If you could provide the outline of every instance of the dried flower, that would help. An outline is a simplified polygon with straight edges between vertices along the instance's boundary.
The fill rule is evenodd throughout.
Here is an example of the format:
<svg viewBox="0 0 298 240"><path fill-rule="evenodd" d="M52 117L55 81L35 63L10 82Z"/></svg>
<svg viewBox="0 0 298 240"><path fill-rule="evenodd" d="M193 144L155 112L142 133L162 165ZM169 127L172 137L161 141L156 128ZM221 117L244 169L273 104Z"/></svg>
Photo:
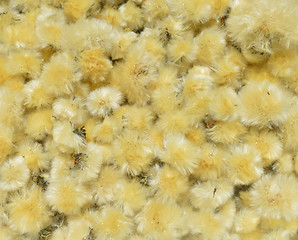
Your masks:
<svg viewBox="0 0 298 240"><path fill-rule="evenodd" d="M104 117L112 112L112 111L118 109L122 101L123 97L120 91L115 88L111 87L103 87L93 91L88 95L87 102L86 104L89 111L92 115Z"/></svg>
<svg viewBox="0 0 298 240"><path fill-rule="evenodd" d="M138 232L144 235L148 238L156 240L159 239L169 239L178 238L182 235L182 230L185 226L183 222L183 216L180 207L174 204L169 204L163 203L154 199L149 201L137 217L138 226L137 228Z"/></svg>
<svg viewBox="0 0 298 240"><path fill-rule="evenodd" d="M64 177L64 179L59 178L50 180L49 185L45 193L46 198L49 204L56 210L63 213L68 215L75 214L79 213L82 207L87 205L91 203L91 193L84 185L78 184L76 180L72 178L68 177Z"/></svg>
<svg viewBox="0 0 298 240"><path fill-rule="evenodd" d="M27 183L29 179L30 173L28 167L27 167L23 157L16 157L10 159L3 164L0 169L0 177L1 181L0 184L0 188L1 188L7 191L11 191L19 189L26 186Z"/></svg>
<svg viewBox="0 0 298 240"><path fill-rule="evenodd" d="M236 146L231 148L231 154L227 158L229 175L234 184L244 184L248 185L254 182L260 178L263 172L261 161L261 157L258 151L253 147L249 145L244 145L242 146Z"/></svg>
<svg viewBox="0 0 298 240"><path fill-rule="evenodd" d="M93 219L94 219L94 223L93 225L95 236L100 239L107 240L111 238L117 240L121 240L126 238L132 231L132 223L131 219L127 217L119 210L113 207L112 207L106 206L108 207L103 207L99 213L94 214Z"/></svg>
<svg viewBox="0 0 298 240"><path fill-rule="evenodd" d="M253 189L250 193L251 199L251 205L260 215L264 217L281 218L290 219L297 218L298 210L298 191L297 193L298 186L297 179L292 175L288 175L278 174L274 176L267 175L263 176L259 181L254 184Z"/></svg>
<svg viewBox="0 0 298 240"><path fill-rule="evenodd" d="M94 48L94 49L83 51L79 56L79 61L83 72L83 76L93 82L96 83L100 81L104 81L107 75L112 68L112 64L111 63L104 54L104 53L103 49L99 48Z"/></svg>
<svg viewBox="0 0 298 240"><path fill-rule="evenodd" d="M156 172L156 176L152 178L151 185L151 191L155 192L155 197L165 203L174 203L184 194L189 190L189 186L187 177L182 175L181 173L174 168L167 165L166 165L161 168L157 167L155 170Z"/></svg>
<svg viewBox="0 0 298 240"><path fill-rule="evenodd" d="M278 125L284 122L289 105L288 94L281 88L278 85L271 83L265 81L260 83L250 83L241 89L240 94L240 101L239 112L241 119L244 124L251 125L258 125L262 127L267 126L274 125Z"/></svg>
<svg viewBox="0 0 298 240"><path fill-rule="evenodd" d="M116 164L121 168L122 172L126 172L133 175L137 175L138 174L149 166L153 156L150 139L146 135L136 131L127 130L122 134L117 137L113 145L113 150Z"/></svg>
<svg viewBox="0 0 298 240"><path fill-rule="evenodd" d="M43 194L39 188L34 186L29 189L25 189L21 195L17 194L12 197L11 202L7 207L10 215L10 226L15 230L21 233L21 234L25 233L29 233L35 235L37 235L40 230L45 227L50 223L50 213L47 205L44 198Z"/></svg>
<svg viewBox="0 0 298 240"><path fill-rule="evenodd" d="M188 174L193 172L193 171L198 165L199 153L200 153L195 145L194 145L182 135L174 135L166 138L164 142L165 149L161 155L161 160L169 164L174 167L184 175L188 175Z"/></svg>

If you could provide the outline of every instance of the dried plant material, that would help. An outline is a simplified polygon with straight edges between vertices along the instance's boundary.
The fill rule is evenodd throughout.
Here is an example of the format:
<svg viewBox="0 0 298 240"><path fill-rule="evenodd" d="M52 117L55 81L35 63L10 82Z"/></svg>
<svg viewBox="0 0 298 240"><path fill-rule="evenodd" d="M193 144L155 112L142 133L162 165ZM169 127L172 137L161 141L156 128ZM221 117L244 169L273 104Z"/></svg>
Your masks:
<svg viewBox="0 0 298 240"><path fill-rule="evenodd" d="M260 178L262 174L261 161L261 157L258 151L253 147L249 145L245 145L241 146L237 146L231 149L231 154L227 157L229 172L230 177L234 184L244 184L248 185L254 182Z"/></svg>
<svg viewBox="0 0 298 240"><path fill-rule="evenodd" d="M289 48L297 43L297 26L295 23L297 19L296 11L298 6L295 1L284 2L278 1L263 1L260 3L257 1L250 1L246 0L237 2L230 12L230 16L227 21L227 27L233 40L245 46L245 48L251 48L258 52L271 53L276 45L281 46L284 48ZM258 4L258 8L254 7ZM281 8L285 11L280 11Z"/></svg>
<svg viewBox="0 0 298 240"><path fill-rule="evenodd" d="M92 115L96 115L99 116L104 117L109 114L114 110L115 110L119 107L121 103L123 98L121 93L118 89L110 87L103 87L93 91L88 95L87 102L87 108Z"/></svg>
<svg viewBox="0 0 298 240"><path fill-rule="evenodd" d="M131 219L125 216L119 209L111 207L104 207L100 212L93 216L94 222L93 226L94 228L95 236L98 238L106 240L110 238L111 237L116 240L121 240L126 238L132 231L132 223Z"/></svg>
<svg viewBox="0 0 298 240"><path fill-rule="evenodd" d="M261 126L261 127L273 125L277 125L277 126L285 121L287 115L287 111L290 105L288 98L289 95L282 88L275 84L270 83L265 81L260 83L251 83L242 88L240 92L240 99L241 103L240 105L239 112L241 119L244 124Z"/></svg>
<svg viewBox="0 0 298 240"><path fill-rule="evenodd" d="M176 238L180 237L183 225L183 219L181 209L176 205L172 205L160 202L160 201L154 199L149 201L143 209L141 213L137 217L138 226L137 228L138 232L148 237L155 239L161 238L166 239Z"/></svg>
<svg viewBox="0 0 298 240"><path fill-rule="evenodd" d="M47 226L50 222L50 213L47 205L45 201L44 196L40 189L37 187L32 187L31 189L27 189L22 195L15 195L12 200L8 207L9 213L10 213L11 227L22 234L28 233L34 236L38 235L38 232L43 228Z"/></svg>
<svg viewBox="0 0 298 240"><path fill-rule="evenodd" d="M122 172L126 172L132 175L136 175L147 168L151 162L153 157L153 153L151 147L151 143L149 137L141 133L134 131L129 130L124 132L124 133L117 137L113 145L114 155L116 164L121 168Z"/></svg>
<svg viewBox="0 0 298 240"><path fill-rule="evenodd" d="M298 208L297 199L297 191L292 189L297 189L297 179L292 175L288 175L278 174L274 176L267 175L262 177L259 181L254 184L253 189L250 194L252 203L251 204L261 216L265 217L276 218L284 218L288 220L295 218L297 218L297 206Z"/></svg>
<svg viewBox="0 0 298 240"><path fill-rule="evenodd" d="M174 135L166 138L164 142L165 150L161 155L161 160L169 164L174 167L180 172L184 175L186 175L193 172L193 171L198 165L198 158L199 152L197 148L188 140L182 135Z"/></svg>
<svg viewBox="0 0 298 240"><path fill-rule="evenodd" d="M95 82L104 81L106 77L110 70L111 70L112 66L111 62L108 60L104 54L103 50L99 48L94 48L96 49L87 50L80 54L79 59L80 63L83 73L84 77L91 80L93 82Z"/></svg>
<svg viewBox="0 0 298 240"><path fill-rule="evenodd" d="M5 190L7 191L11 191L19 189L26 185L29 179L30 174L29 170L25 164L24 158L22 157L16 157L12 159L11 159L3 164L0 170L1 181L0 188Z"/></svg>
<svg viewBox="0 0 298 240"><path fill-rule="evenodd" d="M15 240L146 240L264 240L268 239L291 240L297 233L297 217L298 129L297 119L298 67L297 46L298 42L297 15L298 6L296 0L90 0L1 0L0 8L0 239Z"/></svg>
<svg viewBox="0 0 298 240"><path fill-rule="evenodd" d="M91 201L91 193L86 187L81 185L77 185L77 182L73 179L69 178L65 178L61 182L60 179L54 179L50 181L49 185L45 194L47 200L50 205L56 210L67 215L76 214L80 212L81 207L88 205Z"/></svg>

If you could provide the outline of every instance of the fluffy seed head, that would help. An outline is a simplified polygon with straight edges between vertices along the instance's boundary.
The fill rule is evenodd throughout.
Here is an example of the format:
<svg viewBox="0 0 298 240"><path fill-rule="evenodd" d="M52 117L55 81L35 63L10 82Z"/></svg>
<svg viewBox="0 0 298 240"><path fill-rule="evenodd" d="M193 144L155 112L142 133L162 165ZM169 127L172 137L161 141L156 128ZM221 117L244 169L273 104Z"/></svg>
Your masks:
<svg viewBox="0 0 298 240"><path fill-rule="evenodd" d="M65 23L65 17L62 10L57 10L57 8L50 7L48 4L42 4L40 7L40 13L37 17L36 26L36 32L38 37L42 44L42 46L45 46L49 51L53 50L53 47L57 47L59 45L59 41L61 38L61 34L63 30L63 27ZM66 2L64 1L66 0L49 0L53 2L57 2L57 5L60 5L61 7L62 1Z"/></svg>
<svg viewBox="0 0 298 240"><path fill-rule="evenodd" d="M112 59L121 59L125 57L126 56L130 46L136 41L137 35L135 32L123 32L120 34L118 34L115 40L115 44L111 50L111 53ZM121 22L121 18L119 16L119 11L116 11L116 13L120 19Z"/></svg>
<svg viewBox="0 0 298 240"><path fill-rule="evenodd" d="M117 165L119 165L122 171L135 175L139 174L139 173L147 168L152 160L153 154L151 147L151 143L147 135L134 131L128 130L121 135L117 137L117 138L113 145L114 154L115 160Z"/></svg>
<svg viewBox="0 0 298 240"><path fill-rule="evenodd" d="M151 190L157 193L155 193L155 197L156 197L165 203L174 203L178 200L180 196L187 192L189 188L188 184L188 180L186 176L184 176L178 171L174 168L167 165L164 166L164 167L156 169L156 176L152 178L151 185L152 185Z"/></svg>
<svg viewBox="0 0 298 240"><path fill-rule="evenodd" d="M37 107L46 106L51 104L53 100L53 98L46 90L45 86L43 86L39 80L32 80L26 84L23 90L25 97L25 105L29 107Z"/></svg>
<svg viewBox="0 0 298 240"><path fill-rule="evenodd" d="M288 96L278 85L272 83L266 82L259 83L250 83L243 87L240 93L240 102L239 112L241 119L244 124L251 125L258 125L262 127L267 126L274 125L278 125L283 122L286 118L286 113L288 109L289 105L289 101Z"/></svg>
<svg viewBox="0 0 298 240"><path fill-rule="evenodd" d="M226 85L237 86L237 81L240 77L241 63L233 61L232 60L231 58L237 58L239 56L235 57L230 53L232 56L227 55L223 58L220 59L217 63L215 69L214 81L219 85ZM234 60L239 61L239 59ZM225 54L230 54L228 53L227 53Z"/></svg>
<svg viewBox="0 0 298 240"><path fill-rule="evenodd" d="M122 209L123 213L128 216L134 216L137 212L141 210L146 203L146 194L145 190L139 183L135 182L121 181L117 186L117 192L115 196L116 201L114 206L118 206L121 210Z"/></svg>
<svg viewBox="0 0 298 240"><path fill-rule="evenodd" d="M88 95L86 104L87 108L92 115L104 117L119 107L122 101L123 97L120 91L115 88L111 87L103 87L93 91Z"/></svg>
<svg viewBox="0 0 298 240"><path fill-rule="evenodd" d="M290 78L294 77L295 73L295 68L297 68L298 64L298 62L297 51L290 49L292 50L282 50L278 51L271 55L268 61L267 66L269 71L275 76L282 78Z"/></svg>
<svg viewBox="0 0 298 240"><path fill-rule="evenodd" d="M256 148L260 153L263 159L262 159L264 163L268 165L281 156L283 148L282 143L278 137L275 133L264 130L260 132L256 131L257 130L252 130L245 136L245 140L247 144L251 145L256 147Z"/></svg>
<svg viewBox="0 0 298 240"><path fill-rule="evenodd" d="M91 224L85 217L84 215L80 215L79 217L75 217L69 218L68 225L68 230L66 239L71 239L75 240L88 239L88 236L90 232ZM61 229L60 227L59 229ZM63 237L62 239L64 239Z"/></svg>
<svg viewBox="0 0 298 240"><path fill-rule="evenodd" d="M189 130L185 135L185 137L196 145L199 146L206 142L206 134L203 128L199 125L197 128Z"/></svg>
<svg viewBox="0 0 298 240"><path fill-rule="evenodd" d="M93 226L95 233L96 237L99 239L107 240L112 239L119 240L126 239L127 236L131 233L132 229L132 220L127 217L118 209L112 207L106 206L108 207L105 207L98 213L93 216L94 222Z"/></svg>
<svg viewBox="0 0 298 240"><path fill-rule="evenodd" d="M199 63L206 65L212 65L223 53L226 44L225 37L225 33L220 29L216 27L211 27L203 30L194 40L194 41L198 48L197 55L197 59Z"/></svg>
<svg viewBox="0 0 298 240"><path fill-rule="evenodd" d="M223 179L221 180L212 180L196 184L191 190L191 202L193 206L199 209L214 209L224 204L233 194L233 186L231 182L227 179Z"/></svg>
<svg viewBox="0 0 298 240"><path fill-rule="evenodd" d="M10 216L11 227L18 232L22 234L25 233L30 233L36 235L38 234L38 232L49 224L50 224L50 213L42 192L38 187L32 187L31 189L27 189L22 195L17 195L12 198L11 202L8 206L8 209Z"/></svg>
<svg viewBox="0 0 298 240"><path fill-rule="evenodd" d="M266 53L271 53L275 46L280 46L283 48L288 48L297 43L298 36L297 35L297 26L295 23L298 19L297 14L296 14L298 6L296 1L292 0L286 2L277 0L267 0L260 2L256 0L251 1L249 0L238 1L232 9L227 20L227 28L231 37L236 43L244 45L247 49L252 48L255 52ZM256 4L258 4L258 8L255 8ZM283 12L279 10L283 8Z"/></svg>
<svg viewBox="0 0 298 240"><path fill-rule="evenodd" d="M284 235L289 234L295 236L297 230L298 224L298 223L297 219L293 218L288 220L283 218L262 217L259 226L260 228L266 231L276 231L276 229L280 229L284 234Z"/></svg>
<svg viewBox="0 0 298 240"><path fill-rule="evenodd" d="M225 156L225 152L220 148L213 144L205 142L201 147L200 155L198 159L198 167L194 169L194 170L193 174L197 177L203 181L208 180L214 180L218 178L224 174L225 170L224 166L226 165L224 157Z"/></svg>
<svg viewBox="0 0 298 240"><path fill-rule="evenodd" d="M103 152L99 145L98 145L93 142L89 142L86 144L86 148L85 152L76 154L72 154L72 161L76 161L76 158L79 159L77 164L73 164L74 166L71 172L71 175L80 183L88 183L93 180L97 178L99 172L102 164L103 158Z"/></svg>
<svg viewBox="0 0 298 240"><path fill-rule="evenodd" d="M190 126L189 119L185 116L187 116L187 112L184 110L178 110L176 109L172 111L167 111L167 112L161 115L157 123L157 125L165 134L166 135L174 134L178 134L187 132L190 128Z"/></svg>
<svg viewBox="0 0 298 240"><path fill-rule="evenodd" d="M53 104L53 112L54 116L63 119L68 120L75 124L81 124L86 121L88 114L88 113L85 108L81 107L83 106L83 102L81 99L77 98L66 99L64 98L58 98Z"/></svg>
<svg viewBox="0 0 298 240"><path fill-rule="evenodd" d="M184 175L187 175L188 173L192 173L193 171L197 166L199 151L200 150L182 135L174 135L166 138L164 142L165 149L161 155L161 160L169 164L174 167Z"/></svg>
<svg viewBox="0 0 298 240"><path fill-rule="evenodd" d="M219 217L219 216L214 214L211 212L207 210L203 210L199 212L195 212L192 217L192 221L190 225L191 231L193 234L197 233L201 233L204 238L206 239L210 239L217 240L222 239L226 229L223 223Z"/></svg>
<svg viewBox="0 0 298 240"><path fill-rule="evenodd" d="M53 126L52 117L53 114L51 109L39 109L29 114L27 120L25 131L26 134L36 140L41 140L45 138L46 136L51 134Z"/></svg>
<svg viewBox="0 0 298 240"><path fill-rule="evenodd" d="M102 123L98 125L95 126L93 131L92 132L93 137L95 138L97 142L103 143L107 143L108 144L113 142L115 135L118 129L117 123L114 119L107 117L106 117Z"/></svg>
<svg viewBox="0 0 298 240"><path fill-rule="evenodd" d="M66 121L58 121L54 124L53 131L53 140L59 149L63 152L70 152L68 153L75 152L81 152L82 149L85 145L85 139L83 135L78 134L80 130L78 129L80 128L75 128L70 122Z"/></svg>
<svg viewBox="0 0 298 240"><path fill-rule="evenodd" d="M106 57L103 52L103 50L99 48L94 48L96 49L87 50L80 54L79 57L80 64L83 72L83 76L86 78L91 80L92 82L96 83L100 81L104 81L107 75L112 68L112 64L111 63Z"/></svg>
<svg viewBox="0 0 298 240"><path fill-rule="evenodd" d="M234 227L236 232L239 233L248 233L254 231L257 227L260 221L260 217L257 213L256 211L249 209L244 209L242 210L236 214L236 217Z"/></svg>
<svg viewBox="0 0 298 240"><path fill-rule="evenodd" d="M212 18L218 19L226 14L227 9L231 6L231 0L214 0L210 2L211 8Z"/></svg>
<svg viewBox="0 0 298 240"><path fill-rule="evenodd" d="M24 122L22 118L22 115L24 111L23 104L23 93L22 95L20 91L15 92L7 87L2 86L0 89L0 122L4 123L8 128L15 127L22 127Z"/></svg>
<svg viewBox="0 0 298 240"><path fill-rule="evenodd" d="M209 91L201 91L196 93L190 97L186 99L185 104L185 108L184 112L187 114L183 117L187 120L188 124L196 125L199 122L203 121L204 117L209 113L209 105L211 98L211 92Z"/></svg>
<svg viewBox="0 0 298 240"><path fill-rule="evenodd" d="M209 67L196 66L189 70L188 74L185 79L185 85L184 83L183 93L186 97L190 97L191 96L195 93L197 93L201 91L205 91L210 90L213 86L213 80L211 76L210 75L211 73Z"/></svg>
<svg viewBox="0 0 298 240"><path fill-rule="evenodd" d="M123 115L124 120L123 121L125 126L129 129L134 130L138 130L142 131L150 129L151 126L154 118L154 114L151 108L149 107L144 107L130 106L127 108L127 112Z"/></svg>
<svg viewBox="0 0 298 240"><path fill-rule="evenodd" d="M35 52L31 51L32 52L22 50L21 51L13 52L9 55L9 58L7 63L6 66L7 71L11 74L14 75L20 74L25 76L29 78L36 78L39 76L41 69L41 60L39 55Z"/></svg>
<svg viewBox="0 0 298 240"><path fill-rule="evenodd" d="M279 218L284 217L282 218L288 219L297 218L298 214L298 186L297 179L292 175L288 175L278 174L274 176L268 175L263 176L259 181L254 184L253 189L250 193L251 195L251 204L257 211L261 216L266 217Z"/></svg>
<svg viewBox="0 0 298 240"><path fill-rule="evenodd" d="M73 21L75 21L85 16L87 11L94 3L94 1L92 0L87 0L83 1L77 0L68 0L63 4L64 8L63 8L65 16L70 20Z"/></svg>
<svg viewBox="0 0 298 240"><path fill-rule="evenodd" d="M142 9L141 9L132 1L128 1L128 2L120 6L119 9L121 15L124 22L122 22L122 25L130 28L136 30L142 27L144 18Z"/></svg>
<svg viewBox="0 0 298 240"><path fill-rule="evenodd" d="M111 201L115 200L115 195L117 191L117 190L116 186L121 182L122 178L120 172L116 169L110 166L103 166L100 172L99 176L95 181L94 183L95 187L95 199L99 205L107 203Z"/></svg>
<svg viewBox="0 0 298 240"><path fill-rule="evenodd" d="M237 110L239 103L239 98L233 89L229 87L220 87L213 91L213 97L211 102L210 103L210 114L213 119L217 120L221 120L225 121L230 120L234 120L237 116Z"/></svg>
<svg viewBox="0 0 298 240"><path fill-rule="evenodd" d="M165 0L152 0L147 2L143 5L144 9L146 22L150 24L150 23L154 23L156 20L167 16L169 12L169 9L167 5Z"/></svg>
<svg viewBox="0 0 298 240"><path fill-rule="evenodd" d="M263 172L261 164L261 157L258 151L253 147L249 145L240 146L232 147L230 156L227 157L227 161L229 165L229 175L234 184L245 184L247 185L252 183L259 179Z"/></svg>
<svg viewBox="0 0 298 240"><path fill-rule="evenodd" d="M128 53L128 57L126 61L120 64L113 68L113 70L110 75L110 80L112 85L119 87L122 93L126 96L129 103L134 104L141 106L145 105L150 99L150 95L148 90L148 86L151 81L155 78L155 74L156 70L154 66L149 64L149 62L146 56L142 56L139 52L131 52L133 53Z"/></svg>
<svg viewBox="0 0 298 240"><path fill-rule="evenodd" d="M24 158L20 156L20 157L11 158L2 165L0 169L0 179L1 179L0 183L0 187L5 190L7 191L11 191L19 189L25 186L28 181L30 176L30 172L25 163Z"/></svg>
<svg viewBox="0 0 298 240"><path fill-rule="evenodd" d="M193 37L191 36L184 37L184 38L179 39L175 39L171 40L167 46L168 54L169 59L177 63L177 62L181 62L186 60L188 62L193 62L196 56L196 46L193 42Z"/></svg>
<svg viewBox="0 0 298 240"><path fill-rule="evenodd" d="M144 235L148 238L153 239L161 239L168 240L180 237L182 232L182 228L184 227L182 212L178 205L174 205L166 204L154 199L149 201L143 209L141 213L137 217L138 226L137 228L138 232Z"/></svg>
<svg viewBox="0 0 298 240"><path fill-rule="evenodd" d="M168 0L167 2L170 9L170 11L174 12L176 16L177 15L180 16L184 19L188 21L192 21L198 23L204 22L210 19L211 15L211 7L209 2L208 1L198 0L191 1L185 0Z"/></svg>
<svg viewBox="0 0 298 240"><path fill-rule="evenodd" d="M217 143L230 144L235 143L239 141L239 137L245 133L246 133L247 129L246 128L241 122L237 121L229 121L225 122L223 121L217 121L214 126L208 129L207 130L207 134L209 138L213 141Z"/></svg>
<svg viewBox="0 0 298 240"><path fill-rule="evenodd" d="M91 203L91 194L88 189L84 186L78 184L76 180L72 178L67 178L61 179L53 179L50 183L45 194L46 194L46 198L48 202L54 209L67 215L75 214L79 213L82 207L87 205Z"/></svg>
<svg viewBox="0 0 298 240"><path fill-rule="evenodd" d="M63 52L58 54L51 57L50 62L44 65L44 67L40 77L40 81L41 81L43 86L47 92L55 96L59 96L72 93L74 89L75 84L79 82L81 78L81 73L78 71L73 58L70 53Z"/></svg>

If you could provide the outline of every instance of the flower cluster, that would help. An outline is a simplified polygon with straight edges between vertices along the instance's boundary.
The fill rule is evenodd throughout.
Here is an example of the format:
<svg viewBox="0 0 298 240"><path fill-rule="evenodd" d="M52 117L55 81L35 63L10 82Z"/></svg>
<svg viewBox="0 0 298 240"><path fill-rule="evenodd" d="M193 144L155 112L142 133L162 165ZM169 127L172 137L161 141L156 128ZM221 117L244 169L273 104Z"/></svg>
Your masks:
<svg viewBox="0 0 298 240"><path fill-rule="evenodd" d="M182 240L190 239L211 240L269 239L288 240L297 234L298 224L298 52L298 4L296 0L79 0L6 0L0 2L0 239L41 240Z"/></svg>

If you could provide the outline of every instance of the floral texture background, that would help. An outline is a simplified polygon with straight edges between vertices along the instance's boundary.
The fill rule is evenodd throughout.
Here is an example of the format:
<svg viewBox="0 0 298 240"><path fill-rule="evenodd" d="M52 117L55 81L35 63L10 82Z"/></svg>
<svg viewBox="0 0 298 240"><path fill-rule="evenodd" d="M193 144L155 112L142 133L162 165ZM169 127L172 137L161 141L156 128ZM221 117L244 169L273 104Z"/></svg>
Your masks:
<svg viewBox="0 0 298 240"><path fill-rule="evenodd" d="M298 220L298 53L298 0L53 0L0 0L0 239L7 240L250 240L287 240L297 238Z"/></svg>

